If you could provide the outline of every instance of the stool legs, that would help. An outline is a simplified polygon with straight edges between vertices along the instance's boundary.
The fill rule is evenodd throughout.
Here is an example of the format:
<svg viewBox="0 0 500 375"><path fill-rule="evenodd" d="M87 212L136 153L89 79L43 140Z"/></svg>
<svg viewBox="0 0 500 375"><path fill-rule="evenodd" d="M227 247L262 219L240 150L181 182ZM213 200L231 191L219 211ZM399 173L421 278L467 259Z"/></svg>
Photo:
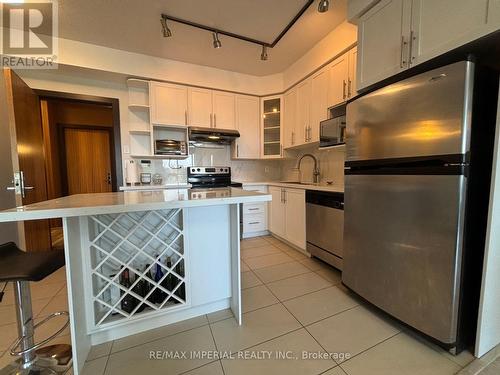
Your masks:
<svg viewBox="0 0 500 375"><path fill-rule="evenodd" d="M34 326L32 310L31 296L29 282L23 281L16 281L14 284L15 301L18 327L18 331L19 337L25 337L22 341L20 347L22 351L33 346L34 342ZM30 351L21 355L21 363L23 368L29 367L35 359L36 355L34 351Z"/></svg>

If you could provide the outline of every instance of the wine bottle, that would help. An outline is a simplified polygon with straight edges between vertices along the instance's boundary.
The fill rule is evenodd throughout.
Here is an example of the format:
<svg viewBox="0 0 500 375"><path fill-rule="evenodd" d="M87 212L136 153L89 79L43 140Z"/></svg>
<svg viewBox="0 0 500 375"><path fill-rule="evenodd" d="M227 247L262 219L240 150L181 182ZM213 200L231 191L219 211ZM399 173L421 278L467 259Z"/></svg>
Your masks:
<svg viewBox="0 0 500 375"><path fill-rule="evenodd" d="M121 308L124 312L129 313L131 313L135 307L135 303L136 299L128 293L122 298L121 303ZM122 271L121 275L121 279L120 284L126 288L126 289L130 289L131 285L130 277L128 268L126 268ZM127 293L122 290L121 291L121 296L125 293Z"/></svg>
<svg viewBox="0 0 500 375"><path fill-rule="evenodd" d="M150 292L153 287L153 286L149 281L145 280L144 279L145 285L145 292L144 296L145 296ZM148 279L153 280L154 280L153 276L152 275L150 267L149 269L149 264L146 264L145 270L146 269L147 269L146 276ZM154 292L150 294L148 298L148 301L154 304L155 302L155 292Z"/></svg>
<svg viewBox="0 0 500 375"><path fill-rule="evenodd" d="M169 271L170 271L163 281L162 286L169 291L172 291L173 287L173 280L172 278L174 277L171 272L172 270L172 264L171 259L172 258L168 257L166 259L166 266Z"/></svg>
<svg viewBox="0 0 500 375"><path fill-rule="evenodd" d="M185 301L186 296L185 291L185 282L182 282L182 283L176 291L175 293L177 297L178 297L183 301ZM175 270L176 273L180 276L184 278L185 277L184 273L184 269L183 260L181 260L181 261L177 263ZM181 303L177 300L175 300L175 303Z"/></svg>
<svg viewBox="0 0 500 375"><path fill-rule="evenodd" d="M140 279L136 284L133 289L133 292L142 297L145 297L146 294L144 292L144 279ZM136 313L141 312L145 309L146 305L144 303L140 303L140 307L136 310Z"/></svg>
<svg viewBox="0 0 500 375"><path fill-rule="evenodd" d="M162 304L165 298L166 297L164 292L160 289L158 288L154 291L155 295L154 300L156 304ZM157 284L160 284L160 280L163 278L164 274L160 265L157 262L156 267L155 275L154 279Z"/></svg>

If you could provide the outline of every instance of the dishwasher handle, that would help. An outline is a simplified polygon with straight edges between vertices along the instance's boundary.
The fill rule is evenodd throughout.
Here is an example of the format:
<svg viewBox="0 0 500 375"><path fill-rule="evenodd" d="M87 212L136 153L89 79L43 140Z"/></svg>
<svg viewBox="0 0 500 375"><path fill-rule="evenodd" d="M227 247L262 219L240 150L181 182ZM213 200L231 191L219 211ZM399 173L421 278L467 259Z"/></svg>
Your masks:
<svg viewBox="0 0 500 375"><path fill-rule="evenodd" d="M336 192L311 191L310 191L308 190L306 193L306 203L321 206L342 210L344 209L344 194Z"/></svg>

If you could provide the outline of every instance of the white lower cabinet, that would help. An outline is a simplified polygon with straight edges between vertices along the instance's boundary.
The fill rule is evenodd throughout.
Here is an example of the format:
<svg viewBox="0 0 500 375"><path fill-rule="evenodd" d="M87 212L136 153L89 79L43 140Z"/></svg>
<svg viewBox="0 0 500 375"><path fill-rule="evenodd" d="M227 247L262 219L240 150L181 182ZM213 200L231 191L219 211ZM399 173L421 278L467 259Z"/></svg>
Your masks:
<svg viewBox="0 0 500 375"><path fill-rule="evenodd" d="M267 203L244 203L242 206L242 224L243 228L242 233L243 238L255 237L263 234L268 231L268 226ZM246 186L242 189L249 191L255 191L263 193L267 193L267 186L261 185L257 186Z"/></svg>
<svg viewBox="0 0 500 375"><path fill-rule="evenodd" d="M306 246L305 199L305 190L301 189L295 189L276 187L272 186L268 189L272 196L272 200L269 204L269 215L270 231L280 237L301 249L305 250Z"/></svg>

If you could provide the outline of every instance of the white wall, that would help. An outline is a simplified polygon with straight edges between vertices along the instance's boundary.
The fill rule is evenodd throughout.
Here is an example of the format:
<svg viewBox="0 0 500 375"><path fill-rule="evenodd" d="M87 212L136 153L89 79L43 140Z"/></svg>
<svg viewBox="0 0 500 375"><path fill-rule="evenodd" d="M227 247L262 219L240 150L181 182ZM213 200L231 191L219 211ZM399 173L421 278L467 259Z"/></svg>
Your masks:
<svg viewBox="0 0 500 375"><path fill-rule="evenodd" d="M483 355L500 343L500 100L499 100L497 125L495 143L495 150L492 175L489 212L484 263L483 279L482 284L480 307L476 343L475 354L478 358Z"/></svg>
<svg viewBox="0 0 500 375"><path fill-rule="evenodd" d="M66 39L59 39L59 63L65 65L117 73L127 76L136 76L156 80L162 80L233 91L258 95L262 95L273 92L281 91L283 85L282 74L278 74L261 77L177 61L114 49Z"/></svg>
<svg viewBox="0 0 500 375"><path fill-rule="evenodd" d="M315 70L331 60L334 57L340 54L347 49L357 43L357 27L344 21L313 47L303 56L284 71L283 76L283 89L286 90Z"/></svg>

